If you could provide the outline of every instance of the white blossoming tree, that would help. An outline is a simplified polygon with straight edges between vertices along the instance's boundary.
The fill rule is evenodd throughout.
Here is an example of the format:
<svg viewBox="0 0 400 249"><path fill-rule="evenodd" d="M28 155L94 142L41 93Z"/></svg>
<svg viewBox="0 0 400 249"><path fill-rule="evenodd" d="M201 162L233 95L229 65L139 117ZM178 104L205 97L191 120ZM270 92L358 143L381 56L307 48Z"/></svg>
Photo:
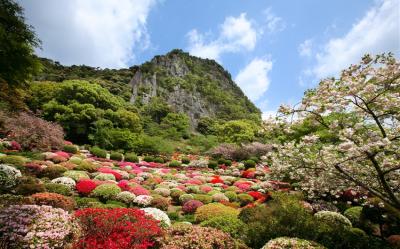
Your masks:
<svg viewBox="0 0 400 249"><path fill-rule="evenodd" d="M373 57L366 55L358 65L353 65L343 71L338 79L327 79L321 82L318 87L305 93L301 103L293 107L281 106L276 119L267 121L264 125L267 132L279 128L281 133L291 134L294 127L305 120L318 125L318 132L312 132L298 139L275 144L276 150L270 154L272 172L277 176L297 182L302 190L307 192L310 197L329 195L336 196L348 189L355 189L379 198L385 203L400 210L400 79L400 63L390 54L384 54ZM319 133L331 138L328 142L320 138Z"/></svg>

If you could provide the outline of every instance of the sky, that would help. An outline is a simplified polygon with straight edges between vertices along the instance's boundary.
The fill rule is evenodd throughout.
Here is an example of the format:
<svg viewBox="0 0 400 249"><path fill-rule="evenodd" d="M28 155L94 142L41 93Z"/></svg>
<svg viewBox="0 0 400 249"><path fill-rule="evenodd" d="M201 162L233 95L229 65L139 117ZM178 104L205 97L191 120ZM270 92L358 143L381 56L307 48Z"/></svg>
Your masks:
<svg viewBox="0 0 400 249"><path fill-rule="evenodd" d="M66 65L81 64L104 68L122 68L140 64L149 60L154 56L164 54L177 47L198 57L214 59L230 72L234 80L248 97L260 108L265 117L276 112L280 104L294 104L300 101L305 90L316 86L321 79L328 77L337 77L342 70L353 64L358 63L365 53L375 54L391 52L400 59L400 0L304 0L300 1L280 0L249 1L241 0L120 0L18 0L24 9L27 22L32 25L42 43L41 48L36 51L38 55L52 59Z"/></svg>

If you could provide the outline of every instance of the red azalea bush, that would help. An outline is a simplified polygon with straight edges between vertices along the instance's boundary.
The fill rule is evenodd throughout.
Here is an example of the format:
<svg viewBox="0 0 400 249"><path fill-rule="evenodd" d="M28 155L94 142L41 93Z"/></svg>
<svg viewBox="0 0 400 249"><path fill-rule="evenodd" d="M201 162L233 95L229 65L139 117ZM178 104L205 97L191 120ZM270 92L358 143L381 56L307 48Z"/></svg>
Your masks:
<svg viewBox="0 0 400 249"><path fill-rule="evenodd" d="M242 177L245 178L251 179L255 177L255 170L253 169L249 169L242 172Z"/></svg>
<svg viewBox="0 0 400 249"><path fill-rule="evenodd" d="M87 195L91 193L97 186L96 182L90 179L82 179L76 184L76 188L78 192L79 193L83 195Z"/></svg>
<svg viewBox="0 0 400 249"><path fill-rule="evenodd" d="M257 191L251 191L247 193L254 198L256 200L263 198L264 196L263 194Z"/></svg>
<svg viewBox="0 0 400 249"><path fill-rule="evenodd" d="M38 193L31 195L32 201L33 199L34 204L39 205L46 205L51 206L57 208L61 208L65 210L69 210L70 211L74 209L76 205L75 201L71 198L60 194L44 192L45 193Z"/></svg>
<svg viewBox="0 0 400 249"><path fill-rule="evenodd" d="M198 207L205 205L200 201L196 200L190 200L186 202L185 202L182 208L183 213L194 214Z"/></svg>
<svg viewBox="0 0 400 249"><path fill-rule="evenodd" d="M78 249L100 248L107 249L146 249L154 245L154 239L161 235L162 231L158 225L158 221L146 216L144 211L138 209L126 208L103 209L99 208L87 208L76 211L75 216L78 220L82 228L82 236L75 246Z"/></svg>
<svg viewBox="0 0 400 249"><path fill-rule="evenodd" d="M213 176L212 180L210 182L214 184L220 183L224 183L224 181L219 177L221 176Z"/></svg>
<svg viewBox="0 0 400 249"><path fill-rule="evenodd" d="M136 196L143 195L150 195L150 191L140 186L134 186L136 187L132 187L129 191L136 195Z"/></svg>
<svg viewBox="0 0 400 249"><path fill-rule="evenodd" d="M129 185L129 181L125 180L121 180L117 185L124 191L129 191L131 187Z"/></svg>

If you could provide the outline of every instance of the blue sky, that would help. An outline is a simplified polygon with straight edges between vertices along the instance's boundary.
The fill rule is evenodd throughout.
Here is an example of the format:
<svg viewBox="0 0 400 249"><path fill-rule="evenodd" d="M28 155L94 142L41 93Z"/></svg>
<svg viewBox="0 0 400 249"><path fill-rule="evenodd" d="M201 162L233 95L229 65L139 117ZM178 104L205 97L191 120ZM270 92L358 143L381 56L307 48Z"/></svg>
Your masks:
<svg viewBox="0 0 400 249"><path fill-rule="evenodd" d="M151 59L154 55L163 54L175 48L179 48L201 57L215 59L229 71L233 78L246 94L266 114L275 112L281 103L294 104L300 100L305 90L316 85L319 79L330 76L335 76L343 69L353 63L357 63L363 54L368 53L394 52L398 58L400 54L400 0L339 0L331 1L309 0L296 1L282 0L278 1L200 0L121 0L117 1L97 0L62 0L58 1L46 0L20 0L29 23L34 27L42 41L42 49L37 51L39 55L57 60L64 64L83 64L102 67L118 68L139 64Z"/></svg>

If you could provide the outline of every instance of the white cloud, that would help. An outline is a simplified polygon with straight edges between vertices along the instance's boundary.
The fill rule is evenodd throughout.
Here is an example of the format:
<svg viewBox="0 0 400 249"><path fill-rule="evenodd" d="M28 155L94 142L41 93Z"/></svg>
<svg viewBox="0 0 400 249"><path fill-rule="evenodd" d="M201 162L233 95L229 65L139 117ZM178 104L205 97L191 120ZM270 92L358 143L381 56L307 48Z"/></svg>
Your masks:
<svg viewBox="0 0 400 249"><path fill-rule="evenodd" d="M335 76L343 69L347 68L351 64L358 63L365 53L375 54L392 51L398 56L400 55L400 2L397 0L381 0L363 16L361 20L354 24L350 31L342 37L330 39L323 49L323 50L316 55L317 64L312 70L315 77L319 79L330 76Z"/></svg>
<svg viewBox="0 0 400 249"><path fill-rule="evenodd" d="M155 4L155 0L121 0L117 1L99 0L87 0L83 1L75 0L40 0L34 1L20 0L21 4L25 9L25 13L28 23L34 27L39 37L42 41L42 50L37 51L39 55L53 59L67 65L76 64L84 64L94 66L115 68L127 66L128 62L134 59L136 51L143 49L149 46L149 36L146 29L146 22L150 9Z"/></svg>
<svg viewBox="0 0 400 249"><path fill-rule="evenodd" d="M208 41L206 41L207 35L199 33L195 28L186 34L189 39L189 44L188 49L191 54L199 57L219 60L221 55L221 54L229 52L237 52L243 50L252 51L255 47L258 35L253 23L246 18L246 13L242 13L237 17L228 16L220 27L220 32L216 39Z"/></svg>
<svg viewBox="0 0 400 249"><path fill-rule="evenodd" d="M235 79L235 81L249 98L253 101L257 100L266 92L268 88L270 83L270 78L269 80L268 74L272 69L273 64L272 61L265 59L255 58L244 68L239 72Z"/></svg>
<svg viewBox="0 0 400 249"><path fill-rule="evenodd" d="M310 39L308 39L299 45L298 51L301 57L302 56L307 57L311 57L312 55L312 51L313 41Z"/></svg>
<svg viewBox="0 0 400 249"><path fill-rule="evenodd" d="M286 28L286 24L281 17L280 17L276 15L272 12L271 8L267 8L263 13L264 13L266 20L266 31L270 33L272 33L282 31Z"/></svg>

